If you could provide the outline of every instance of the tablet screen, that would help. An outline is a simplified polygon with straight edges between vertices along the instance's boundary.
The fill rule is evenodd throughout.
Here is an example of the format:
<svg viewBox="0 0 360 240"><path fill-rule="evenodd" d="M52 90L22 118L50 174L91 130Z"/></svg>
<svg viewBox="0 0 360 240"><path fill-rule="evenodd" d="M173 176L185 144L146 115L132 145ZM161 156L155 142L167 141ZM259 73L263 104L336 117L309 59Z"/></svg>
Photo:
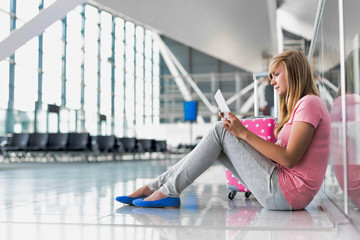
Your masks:
<svg viewBox="0 0 360 240"><path fill-rule="evenodd" d="M220 90L221 89L218 89L214 97L219 107L220 111L224 113L226 112L230 112L230 110Z"/></svg>

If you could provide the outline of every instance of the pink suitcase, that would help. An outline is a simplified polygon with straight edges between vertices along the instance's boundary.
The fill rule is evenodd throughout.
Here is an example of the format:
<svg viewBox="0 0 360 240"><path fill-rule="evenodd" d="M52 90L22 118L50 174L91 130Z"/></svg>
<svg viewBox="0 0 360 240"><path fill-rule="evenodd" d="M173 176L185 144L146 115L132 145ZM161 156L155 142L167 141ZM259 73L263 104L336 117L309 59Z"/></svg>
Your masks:
<svg viewBox="0 0 360 240"><path fill-rule="evenodd" d="M254 117L247 119L242 119L241 121L245 127L249 129L252 132L256 134L267 141L275 143L276 139L274 135L274 130L276 123L275 119L270 117L264 117L258 118ZM230 192L229 193L228 198L232 200L235 196L237 192L245 192L245 196L248 198L251 194L250 190L246 188L240 183L228 169L226 169L227 188Z"/></svg>

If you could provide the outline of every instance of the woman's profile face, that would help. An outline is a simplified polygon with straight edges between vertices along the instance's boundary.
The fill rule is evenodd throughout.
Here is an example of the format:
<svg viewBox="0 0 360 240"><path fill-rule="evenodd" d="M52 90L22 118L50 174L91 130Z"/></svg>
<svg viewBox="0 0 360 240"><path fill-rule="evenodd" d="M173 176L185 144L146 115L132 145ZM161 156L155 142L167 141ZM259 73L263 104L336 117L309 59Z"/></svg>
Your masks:
<svg viewBox="0 0 360 240"><path fill-rule="evenodd" d="M285 97L288 89L288 85L286 77L286 72L285 68L282 64L278 64L274 69L272 73L270 74L272 75L271 84L275 89L280 97Z"/></svg>

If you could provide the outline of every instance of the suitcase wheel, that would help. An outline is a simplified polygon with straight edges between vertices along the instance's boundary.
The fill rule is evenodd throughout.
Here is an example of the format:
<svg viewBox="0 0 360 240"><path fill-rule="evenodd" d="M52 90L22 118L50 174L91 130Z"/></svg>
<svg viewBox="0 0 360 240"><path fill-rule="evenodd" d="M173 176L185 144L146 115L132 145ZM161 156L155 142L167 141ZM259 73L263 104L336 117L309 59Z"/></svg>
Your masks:
<svg viewBox="0 0 360 240"><path fill-rule="evenodd" d="M228 198L231 200L233 200L234 199L236 195L236 191L233 191L229 192Z"/></svg>
<svg viewBox="0 0 360 240"><path fill-rule="evenodd" d="M248 198L250 197L251 193L252 192L245 192L245 197Z"/></svg>

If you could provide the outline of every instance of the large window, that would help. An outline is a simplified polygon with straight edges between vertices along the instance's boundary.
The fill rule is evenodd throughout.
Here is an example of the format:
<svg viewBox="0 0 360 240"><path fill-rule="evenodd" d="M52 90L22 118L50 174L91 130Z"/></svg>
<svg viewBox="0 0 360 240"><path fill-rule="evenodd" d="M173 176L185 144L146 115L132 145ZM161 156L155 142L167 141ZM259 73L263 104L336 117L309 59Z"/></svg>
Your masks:
<svg viewBox="0 0 360 240"><path fill-rule="evenodd" d="M86 131L93 135L114 134L118 136L136 136L136 125L159 123L159 63L158 50L152 39L151 31L119 17L90 5L78 6L68 13L65 18L52 24L39 36L35 37L16 51L13 59L9 58L0 62L0 70L2 74L0 85L0 121L4 127L0 130L1 134L12 131L21 132L30 132L34 131L45 132L63 132ZM11 26L19 28L38 14L39 9L46 8L52 4L55 0L44 0L44 6L37 0L17 0L15 8L10 9L10 0L0 2L0 41L9 36ZM48 105L56 105L60 107L60 113L48 112ZM16 26L11 25L11 10L16 16ZM9 99L9 93L14 92L14 99ZM5 129L11 122L13 128Z"/></svg>

